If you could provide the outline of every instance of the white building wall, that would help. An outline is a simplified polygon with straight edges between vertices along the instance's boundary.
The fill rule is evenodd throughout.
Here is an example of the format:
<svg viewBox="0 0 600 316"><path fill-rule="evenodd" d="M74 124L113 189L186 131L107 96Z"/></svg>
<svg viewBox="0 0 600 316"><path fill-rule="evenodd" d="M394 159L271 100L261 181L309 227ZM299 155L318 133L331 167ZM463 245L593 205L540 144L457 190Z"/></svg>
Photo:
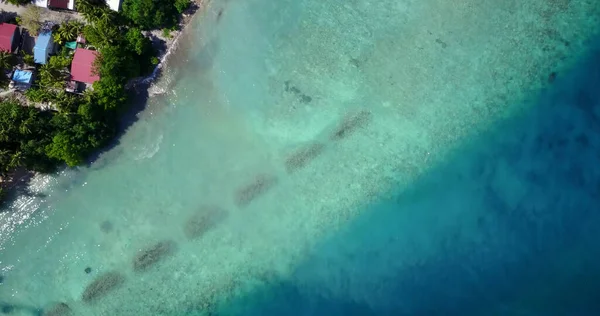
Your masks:
<svg viewBox="0 0 600 316"><path fill-rule="evenodd" d="M48 0L35 0L35 2L34 2L36 6L40 7L47 8ZM74 0L70 0L72 1Z"/></svg>
<svg viewBox="0 0 600 316"><path fill-rule="evenodd" d="M113 10L115 11L119 11L121 2L121 0L106 0L107 5Z"/></svg>

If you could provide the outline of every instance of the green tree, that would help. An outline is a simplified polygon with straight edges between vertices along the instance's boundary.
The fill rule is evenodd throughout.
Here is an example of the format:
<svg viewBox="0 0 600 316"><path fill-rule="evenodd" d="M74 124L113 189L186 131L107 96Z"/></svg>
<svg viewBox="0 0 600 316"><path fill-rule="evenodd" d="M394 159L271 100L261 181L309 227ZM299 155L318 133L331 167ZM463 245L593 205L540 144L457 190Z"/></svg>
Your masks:
<svg viewBox="0 0 600 316"><path fill-rule="evenodd" d="M152 50L152 44L150 40L142 34L141 30L137 28L131 28L126 31L125 38L127 47L130 51L134 52L138 55L142 55L147 52Z"/></svg>
<svg viewBox="0 0 600 316"><path fill-rule="evenodd" d="M89 24L85 26L83 32L86 39L89 43L97 47L101 48L109 46L117 46L119 41L122 37L121 33L118 27L111 23L104 20L99 20L93 24Z"/></svg>
<svg viewBox="0 0 600 316"><path fill-rule="evenodd" d="M101 79L110 77L120 84L124 84L126 80L140 75L140 62L128 51L121 48L123 47L105 47L96 61L95 67Z"/></svg>
<svg viewBox="0 0 600 316"><path fill-rule="evenodd" d="M51 141L55 130L50 123L50 118L52 114L41 112L38 108L21 106L17 101L11 100L0 102L0 147L2 151L0 159L0 170L9 171L12 169L22 166L32 170L43 171L50 170L56 164L55 160L48 157L45 153L44 149Z"/></svg>
<svg viewBox="0 0 600 316"><path fill-rule="evenodd" d="M6 149L0 149L0 167L3 169L0 169L0 175L9 170L9 166L12 159L12 152Z"/></svg>
<svg viewBox="0 0 600 316"><path fill-rule="evenodd" d="M9 164L9 168L12 169L16 169L16 168L24 166L25 162L25 158L22 152L20 151L16 151L11 157L10 163Z"/></svg>
<svg viewBox="0 0 600 316"><path fill-rule="evenodd" d="M108 9L104 1L82 0L77 0L76 4L78 12L82 14L86 21L90 23L94 23L101 14L103 9Z"/></svg>
<svg viewBox="0 0 600 316"><path fill-rule="evenodd" d="M47 152L48 156L65 162L69 166L73 167L78 165L82 163L84 159L84 148L82 148L78 142L78 139L75 139L71 134L66 131L62 131L54 137L51 144L47 146Z"/></svg>
<svg viewBox="0 0 600 316"><path fill-rule="evenodd" d="M53 92L42 88L37 88L33 87L29 89L27 89L24 93L28 100L34 102L48 102L52 100L53 98Z"/></svg>
<svg viewBox="0 0 600 316"><path fill-rule="evenodd" d="M68 93L62 89L55 95L53 100L56 104L60 112L65 113L77 113L79 107L82 102L82 97L74 94Z"/></svg>
<svg viewBox="0 0 600 316"><path fill-rule="evenodd" d="M130 19L133 23L146 30L172 26L176 24L177 18L177 10L174 5L172 0L123 0L122 11L124 16Z"/></svg>
<svg viewBox="0 0 600 316"><path fill-rule="evenodd" d="M22 6L26 5L31 4L32 1L30 0L1 0L0 2L5 3L14 4L12 5Z"/></svg>
<svg viewBox="0 0 600 316"><path fill-rule="evenodd" d="M41 8L32 4L27 6L25 10L21 16L21 25L28 30L31 35L36 36L38 35L42 24L41 22L42 12Z"/></svg>
<svg viewBox="0 0 600 316"><path fill-rule="evenodd" d="M95 92L97 105L106 111L113 111L123 107L124 104L126 104L127 98L125 91L122 84L111 77L104 77L98 81L93 84Z"/></svg>
<svg viewBox="0 0 600 316"><path fill-rule="evenodd" d="M4 51L0 51L0 69L5 70L9 70L10 68L11 70L14 65L14 57L10 52Z"/></svg>
<svg viewBox="0 0 600 316"><path fill-rule="evenodd" d="M40 78L40 83L43 87L50 88L54 88L61 89L65 87L66 81L69 77L69 70L66 68L71 64L72 58L69 56L65 56L58 55L54 56L51 56L46 64L42 65L39 72Z"/></svg>
<svg viewBox="0 0 600 316"><path fill-rule="evenodd" d="M69 22L62 23L59 27L53 34L54 41L61 45L63 45L67 42L76 40L78 35L83 31L84 24L78 21L67 21Z"/></svg>
<svg viewBox="0 0 600 316"><path fill-rule="evenodd" d="M14 59L13 55L8 52L4 51L0 51L0 82L5 86L9 84L7 83L11 80L6 76L5 72L12 69L14 63Z"/></svg>
<svg viewBox="0 0 600 316"><path fill-rule="evenodd" d="M35 63L34 56L29 54L23 53L23 62L27 65L31 66L35 65Z"/></svg>
<svg viewBox="0 0 600 316"><path fill-rule="evenodd" d="M64 129L54 136L51 143L46 147L46 151L49 157L55 158L65 162L70 166L75 166L80 164L84 161L86 156L94 149L106 144L107 140L114 135L105 123L101 122L84 120L80 117L61 119L69 122L70 128Z"/></svg>
<svg viewBox="0 0 600 316"><path fill-rule="evenodd" d="M174 6L179 13L183 13L190 5L190 0L175 0Z"/></svg>

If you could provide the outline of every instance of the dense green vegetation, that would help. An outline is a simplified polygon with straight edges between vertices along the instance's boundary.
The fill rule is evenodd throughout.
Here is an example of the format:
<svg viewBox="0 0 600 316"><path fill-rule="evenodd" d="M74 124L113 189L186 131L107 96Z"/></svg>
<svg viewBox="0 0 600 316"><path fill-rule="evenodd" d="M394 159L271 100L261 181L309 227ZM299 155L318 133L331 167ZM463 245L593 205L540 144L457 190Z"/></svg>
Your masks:
<svg viewBox="0 0 600 316"><path fill-rule="evenodd" d="M177 22L178 15L190 6L190 0L124 0L122 6L123 15L132 21L136 25L145 30L152 29L173 27Z"/></svg>
<svg viewBox="0 0 600 316"><path fill-rule="evenodd" d="M72 61L72 56L69 55L67 49L62 49L62 54L50 57L47 63L43 65L39 68L39 80L38 84L43 87L48 88L63 89L70 75L69 71L69 67Z"/></svg>
<svg viewBox="0 0 600 316"><path fill-rule="evenodd" d="M35 171L46 172L53 170L59 165L65 163L70 166L75 166L84 162L87 156L107 143L115 134L119 115L127 106L127 96L124 86L130 78L150 73L157 61L150 40L143 36L138 27L127 27L130 23L126 18L111 10L103 2L93 2L89 0L78 0L77 6L88 22L85 26L76 22L69 22L58 27L54 36L58 43L72 41L82 31L88 43L98 51L99 57L95 66L101 79L93 84L93 88L80 95L65 92L64 87L72 57L68 49L63 47L59 54L51 57L46 65L40 67L36 83L40 85L26 91L25 95L31 103L50 103L56 107L58 111L42 111L34 106L27 107L12 99L0 101L0 175L4 175L14 169L20 167ZM10 56L0 53L0 70L12 67Z"/></svg>
<svg viewBox="0 0 600 316"><path fill-rule="evenodd" d="M22 166L32 170L45 171L49 171L57 163L53 159L49 159L45 152L45 148L51 145L58 119L54 119L55 115L53 115L49 112L42 112L35 108L31 107L24 107L14 100L0 102L0 166L4 172Z"/></svg>
<svg viewBox="0 0 600 316"><path fill-rule="evenodd" d="M6 71L12 69L13 66L15 62L15 59L13 55L5 51L0 51L0 86L7 86L9 82L9 79L6 75Z"/></svg>
<svg viewBox="0 0 600 316"><path fill-rule="evenodd" d="M31 0L1 0L0 2L7 3L15 5L26 5L31 3L33 1Z"/></svg>
<svg viewBox="0 0 600 316"><path fill-rule="evenodd" d="M75 41L78 35L83 31L84 25L83 23L76 21L69 21L62 24L53 32L53 37L54 41L60 45L64 45L67 42Z"/></svg>
<svg viewBox="0 0 600 316"><path fill-rule="evenodd" d="M26 28L31 35L37 36L41 28L43 19L42 15L43 11L40 7L33 5L28 5L24 11L21 16L16 18L20 25Z"/></svg>

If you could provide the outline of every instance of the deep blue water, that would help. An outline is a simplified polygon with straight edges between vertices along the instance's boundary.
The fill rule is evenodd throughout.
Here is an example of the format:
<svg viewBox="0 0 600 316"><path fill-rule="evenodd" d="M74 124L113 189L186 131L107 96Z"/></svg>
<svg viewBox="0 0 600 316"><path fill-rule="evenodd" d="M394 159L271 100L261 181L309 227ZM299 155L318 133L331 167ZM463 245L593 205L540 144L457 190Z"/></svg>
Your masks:
<svg viewBox="0 0 600 316"><path fill-rule="evenodd" d="M429 172L409 190L396 194L396 198L376 203L345 231L330 236L290 278L270 281L266 285L235 300L223 303L218 314L269 315L600 315L600 148L600 50L596 49L569 74L560 74L550 89L541 93L535 105L518 117L498 124L493 131L476 137L455 152L452 159ZM458 212L457 208L481 213L477 220L456 218L454 222L436 223L435 214ZM448 229L448 234L429 242L421 238L432 223L461 229ZM406 232L408 218L415 229ZM429 247L432 251L423 256L422 247Z"/></svg>

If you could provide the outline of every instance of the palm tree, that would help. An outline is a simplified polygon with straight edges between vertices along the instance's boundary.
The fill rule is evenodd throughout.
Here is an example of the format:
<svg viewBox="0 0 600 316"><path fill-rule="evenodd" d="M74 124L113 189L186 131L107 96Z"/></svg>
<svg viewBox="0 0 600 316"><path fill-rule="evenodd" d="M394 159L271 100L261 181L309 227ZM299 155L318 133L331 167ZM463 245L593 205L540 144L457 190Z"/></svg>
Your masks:
<svg viewBox="0 0 600 316"><path fill-rule="evenodd" d="M4 142L9 140L9 129L7 129L3 126L1 127L0 128L0 142Z"/></svg>
<svg viewBox="0 0 600 316"><path fill-rule="evenodd" d="M7 169L10 163L11 157L12 156L10 151L6 149L0 149L0 168L1 166L3 170L0 170L0 174Z"/></svg>
<svg viewBox="0 0 600 316"><path fill-rule="evenodd" d="M9 165L8 165L10 169L19 168L17 167L23 166L25 162L25 158L22 152L20 151L16 151L12 156Z"/></svg>
<svg viewBox="0 0 600 316"><path fill-rule="evenodd" d="M70 21L61 25L54 35L54 40L62 45L66 42L75 40L80 33L82 32L83 28L83 24L79 22L75 21Z"/></svg>
<svg viewBox="0 0 600 316"><path fill-rule="evenodd" d="M105 9L100 11L100 14L97 19L107 23L111 23L114 19L116 16L115 12L111 10L107 9Z"/></svg>
<svg viewBox="0 0 600 316"><path fill-rule="evenodd" d="M22 122L19 128L20 133L24 135L31 134L31 130L30 128L31 122L30 120L26 120Z"/></svg>
<svg viewBox="0 0 600 316"><path fill-rule="evenodd" d="M82 14L86 21L90 23L94 23L101 14L102 7L99 7L98 4L92 2L88 0L78 0L77 3L77 11Z"/></svg>
<svg viewBox="0 0 600 316"><path fill-rule="evenodd" d="M13 105L10 109L9 117L13 120L18 120L21 113L21 109L19 106L21 105Z"/></svg>
<svg viewBox="0 0 600 316"><path fill-rule="evenodd" d="M62 89L64 87L66 78L65 72L60 68L54 65L47 63L41 67L39 72L41 85L45 87Z"/></svg>
<svg viewBox="0 0 600 316"><path fill-rule="evenodd" d="M2 50L0 50L0 70L8 70L12 68L13 64L13 55L6 51Z"/></svg>

